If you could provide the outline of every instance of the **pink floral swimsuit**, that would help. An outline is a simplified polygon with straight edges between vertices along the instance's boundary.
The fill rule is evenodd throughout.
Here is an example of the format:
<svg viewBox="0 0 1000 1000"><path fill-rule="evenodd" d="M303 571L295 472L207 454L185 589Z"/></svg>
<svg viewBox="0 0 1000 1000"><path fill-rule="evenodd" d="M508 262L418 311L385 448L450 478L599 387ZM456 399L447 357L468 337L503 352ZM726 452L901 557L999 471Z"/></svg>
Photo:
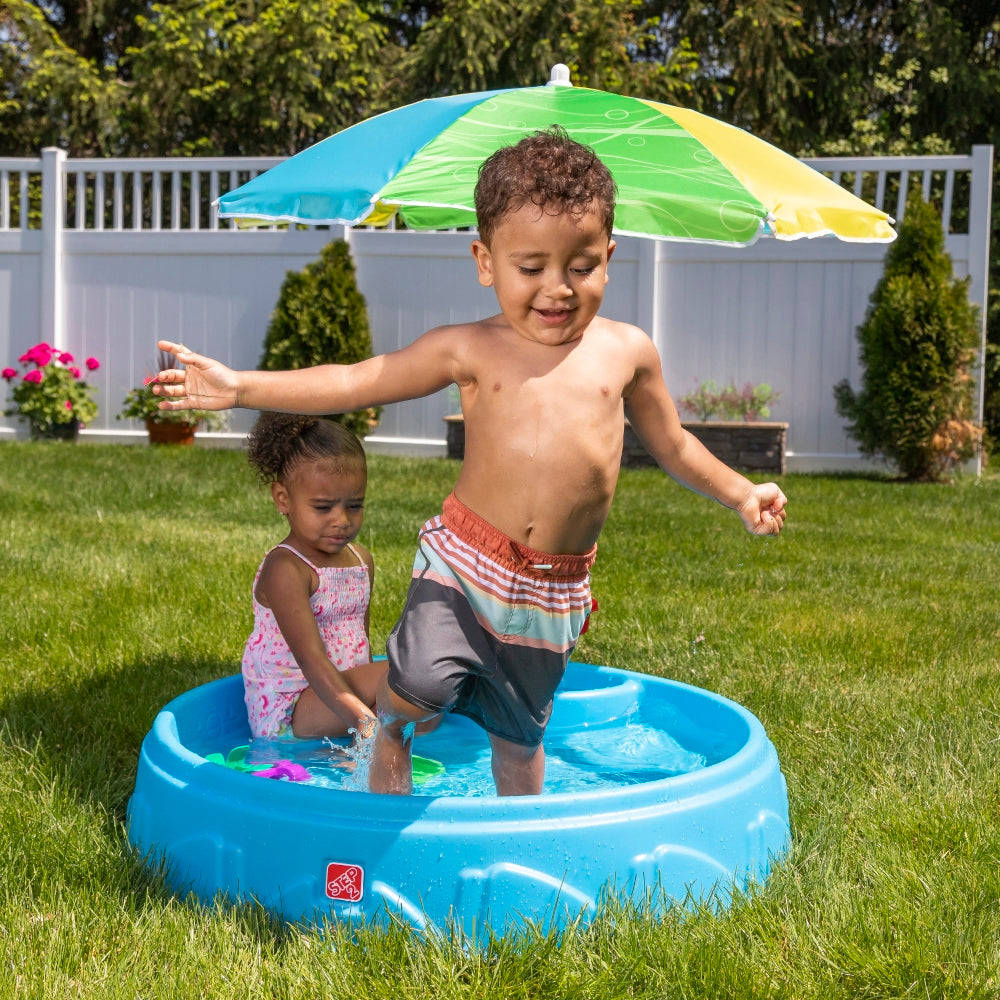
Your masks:
<svg viewBox="0 0 1000 1000"><path fill-rule="evenodd" d="M253 591L254 629L245 646L242 663L245 697L251 731L254 737L290 735L292 715L299 696L309 684L295 661L270 609L263 606L256 599L256 585L264 562L255 575ZM372 660L365 628L365 616L370 600L370 580L367 567L352 546L346 546L359 561L358 566L338 567L317 567L291 546L284 544L275 547L287 549L304 561L319 577L319 586L310 599L310 604L331 662L342 672Z"/></svg>

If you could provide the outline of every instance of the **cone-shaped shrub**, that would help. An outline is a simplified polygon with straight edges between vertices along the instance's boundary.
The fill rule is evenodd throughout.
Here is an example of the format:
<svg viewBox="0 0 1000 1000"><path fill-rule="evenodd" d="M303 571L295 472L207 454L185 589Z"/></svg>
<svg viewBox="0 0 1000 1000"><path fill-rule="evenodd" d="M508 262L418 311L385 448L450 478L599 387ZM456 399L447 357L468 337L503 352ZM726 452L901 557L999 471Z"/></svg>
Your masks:
<svg viewBox="0 0 1000 1000"><path fill-rule="evenodd" d="M287 274L269 324L259 370L291 370L331 363L351 364L371 356L372 344L366 301L357 286L354 266L346 243L338 240L325 245L318 260L305 266L302 271ZM377 426L382 407L373 407L365 410L330 416L362 438Z"/></svg>
<svg viewBox="0 0 1000 1000"><path fill-rule="evenodd" d="M954 279L950 257L946 254L940 218L934 206L913 195L894 244L888 249L883 276L873 291L864 323L859 327L860 359L864 367L861 389L856 393L845 380L833 387L838 411L848 422L848 431L866 456L884 456L906 480L943 481L958 464L974 454L982 432L971 420L974 388L972 373L979 336L978 310L968 299L969 279Z"/></svg>

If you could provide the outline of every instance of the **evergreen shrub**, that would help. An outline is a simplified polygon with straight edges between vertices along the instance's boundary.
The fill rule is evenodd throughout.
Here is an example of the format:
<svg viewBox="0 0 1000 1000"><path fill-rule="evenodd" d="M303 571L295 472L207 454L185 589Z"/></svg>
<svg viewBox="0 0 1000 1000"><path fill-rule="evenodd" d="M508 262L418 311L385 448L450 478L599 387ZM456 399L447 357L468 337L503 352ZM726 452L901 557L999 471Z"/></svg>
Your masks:
<svg viewBox="0 0 1000 1000"><path fill-rule="evenodd" d="M259 370L293 370L325 364L351 364L372 356L372 342L366 302L357 286L355 269L347 244L339 240L325 245L318 259L297 272L290 271L286 276L268 326ZM370 434L378 423L382 407L371 407L365 410L329 415L360 437Z"/></svg>
<svg viewBox="0 0 1000 1000"><path fill-rule="evenodd" d="M865 456L884 456L905 479L916 481L945 481L958 464L974 455L983 434L971 418L974 393L973 369L979 338L978 310L968 299L969 279L954 278L938 211L916 194L910 198L896 240L888 250L883 275L873 291L864 323L858 329L863 376L861 389L856 393L845 379L833 387L838 413L848 420L847 428Z"/></svg>

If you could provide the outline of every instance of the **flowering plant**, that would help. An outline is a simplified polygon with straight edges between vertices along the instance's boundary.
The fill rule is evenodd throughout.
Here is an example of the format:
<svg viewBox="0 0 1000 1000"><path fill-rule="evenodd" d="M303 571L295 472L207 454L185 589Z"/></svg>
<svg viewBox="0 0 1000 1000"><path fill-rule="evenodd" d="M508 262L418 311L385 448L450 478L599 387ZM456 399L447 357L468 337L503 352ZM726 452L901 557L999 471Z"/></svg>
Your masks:
<svg viewBox="0 0 1000 1000"><path fill-rule="evenodd" d="M699 385L694 391L679 398L678 405L681 411L692 415L704 422L717 413L722 420L745 421L749 422L767 418L770 414L770 405L780 398L781 393L773 390L769 384L762 383L755 386L748 382L738 389L732 379L728 386L720 390L713 380L707 380Z"/></svg>
<svg viewBox="0 0 1000 1000"><path fill-rule="evenodd" d="M72 423L85 424L95 419L99 408L93 398L94 388L86 382L79 367L75 366L73 355L42 342L34 346L18 359L25 371L20 373L12 367L3 368L0 376L9 383L15 383L11 390L12 406L4 410L4 416L15 415L28 421L34 428L43 433L50 432L57 426L64 426ZM90 372L101 367L96 358L89 357L84 364Z"/></svg>
<svg viewBox="0 0 1000 1000"><path fill-rule="evenodd" d="M202 410L188 410L168 411L160 410L158 406L160 398L153 393L153 386L156 381L156 376L148 376L143 379L142 385L132 388L124 397L122 410L118 413L116 419L135 419L165 424L205 425L211 428L220 428L226 425L224 415L212 411ZM176 363L174 356L166 352L160 352L159 363L159 370L175 367Z"/></svg>

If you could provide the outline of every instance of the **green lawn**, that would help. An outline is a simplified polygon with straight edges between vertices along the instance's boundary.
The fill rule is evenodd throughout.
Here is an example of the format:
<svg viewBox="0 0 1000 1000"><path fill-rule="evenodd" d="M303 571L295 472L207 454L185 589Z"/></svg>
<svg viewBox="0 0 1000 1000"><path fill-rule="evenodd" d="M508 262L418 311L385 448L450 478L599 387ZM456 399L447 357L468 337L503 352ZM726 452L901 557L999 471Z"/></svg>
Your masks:
<svg viewBox="0 0 1000 1000"><path fill-rule="evenodd" d="M759 716L775 744L788 782L794 847L764 888L722 913L690 908L655 922L639 912L611 912L559 941L529 932L473 954L446 943L423 942L402 931L357 933L290 927L251 906L215 910L176 900L128 854L123 824L141 741L161 705L195 684L235 672L251 619L249 585L261 555L283 533L278 517L238 452L10 443L0 445L0 949L0 999L84 997L607 998L794 998L998 997L1000 988L1000 476L945 487L905 485L871 478L787 476L790 518L780 539L751 539L734 515L679 488L655 470L624 471L592 579L600 609L576 659L661 674L709 688L744 704ZM372 641L383 644L405 593L417 528L439 505L458 472L455 462L372 457L365 541L377 558Z"/></svg>

